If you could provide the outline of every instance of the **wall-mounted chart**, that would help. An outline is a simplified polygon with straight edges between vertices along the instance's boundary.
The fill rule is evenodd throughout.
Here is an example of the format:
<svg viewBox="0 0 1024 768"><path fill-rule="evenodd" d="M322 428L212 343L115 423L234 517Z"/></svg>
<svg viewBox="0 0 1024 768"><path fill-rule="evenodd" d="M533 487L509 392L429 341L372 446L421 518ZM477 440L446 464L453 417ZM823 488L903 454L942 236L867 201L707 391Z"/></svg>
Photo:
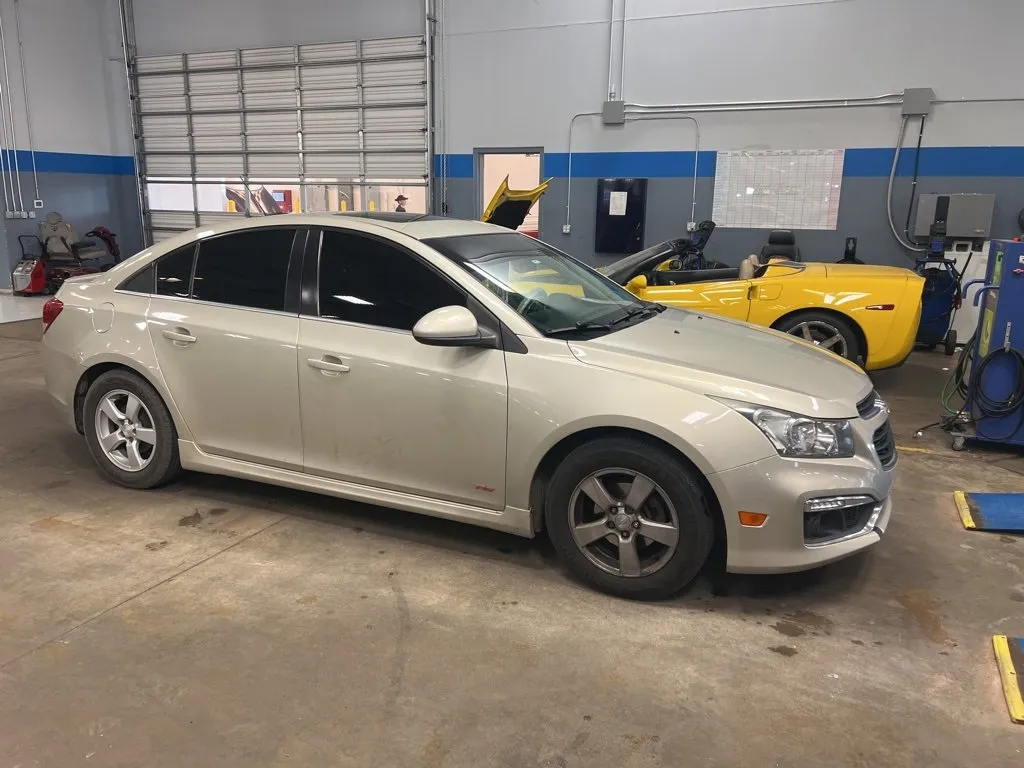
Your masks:
<svg viewBox="0 0 1024 768"><path fill-rule="evenodd" d="M717 153L713 210L713 218L720 227L744 228L836 230L844 161L844 150L766 150L762 151L725 151Z"/></svg>

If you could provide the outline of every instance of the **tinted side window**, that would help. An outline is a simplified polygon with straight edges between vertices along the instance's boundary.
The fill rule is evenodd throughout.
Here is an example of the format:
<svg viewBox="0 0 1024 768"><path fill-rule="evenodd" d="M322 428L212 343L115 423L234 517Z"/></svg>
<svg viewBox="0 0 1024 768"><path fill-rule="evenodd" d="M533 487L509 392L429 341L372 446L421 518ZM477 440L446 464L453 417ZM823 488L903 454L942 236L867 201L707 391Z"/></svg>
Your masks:
<svg viewBox="0 0 1024 768"><path fill-rule="evenodd" d="M187 298L189 294L195 245L193 244L172 252L159 260L157 264L156 294L167 296L175 296Z"/></svg>
<svg viewBox="0 0 1024 768"><path fill-rule="evenodd" d="M367 237L336 231L324 230L321 249L319 280L319 309L322 317L409 331L422 316L437 308L453 305L466 305L466 296L441 275L406 253L390 245Z"/></svg>
<svg viewBox="0 0 1024 768"><path fill-rule="evenodd" d="M200 244L193 285L193 299L267 310L284 311L289 260L296 229L271 229L250 231L214 238Z"/></svg>
<svg viewBox="0 0 1024 768"><path fill-rule="evenodd" d="M155 286L155 278L156 270L155 265L151 265L141 270L118 286L119 290L129 291L134 293L153 294Z"/></svg>

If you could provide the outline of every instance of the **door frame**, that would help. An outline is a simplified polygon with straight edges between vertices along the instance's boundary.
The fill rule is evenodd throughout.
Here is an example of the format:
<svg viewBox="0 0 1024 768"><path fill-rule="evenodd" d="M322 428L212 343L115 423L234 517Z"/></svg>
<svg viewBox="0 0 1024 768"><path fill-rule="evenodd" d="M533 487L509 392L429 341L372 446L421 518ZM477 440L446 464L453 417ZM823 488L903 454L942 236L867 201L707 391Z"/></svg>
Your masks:
<svg viewBox="0 0 1024 768"><path fill-rule="evenodd" d="M537 146L500 146L498 147L475 147L473 151L474 163L473 167L475 218L479 220L488 201L484 199L483 182L483 156L493 154L537 154L540 158L540 172L537 184L544 182L544 148Z"/></svg>

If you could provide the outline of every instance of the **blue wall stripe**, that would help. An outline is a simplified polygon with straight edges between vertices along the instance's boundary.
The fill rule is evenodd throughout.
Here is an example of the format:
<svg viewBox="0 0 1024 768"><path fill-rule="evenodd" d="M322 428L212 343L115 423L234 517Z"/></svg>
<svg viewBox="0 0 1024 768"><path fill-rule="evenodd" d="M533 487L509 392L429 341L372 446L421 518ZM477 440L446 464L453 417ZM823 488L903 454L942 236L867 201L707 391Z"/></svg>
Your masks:
<svg viewBox="0 0 1024 768"><path fill-rule="evenodd" d="M36 171L40 173L70 173L104 175L135 175L135 165L133 156L119 156L41 151L36 151L35 156ZM22 173L32 173L32 154L25 150L10 151L5 149L0 151L7 168L14 168L14 159Z"/></svg>
<svg viewBox="0 0 1024 768"><path fill-rule="evenodd" d="M1024 177L1024 146L987 147L932 147L921 149L920 175L926 177L974 176L979 177ZM573 154L572 177L639 177L646 178L689 177L693 167L693 151L662 152L582 152ZM37 171L41 173L72 173L106 175L132 175L136 172L132 156L123 156L37 151L35 155ZM894 150L890 148L852 148L846 150L844 177L886 177L889 172ZM448 174L450 178L472 178L474 169L473 154L448 154ZM543 159L543 174L547 177L565 178L568 170L568 153L547 153ZM714 178L717 152L701 151L698 158L698 177ZM913 172L915 149L903 149L897 168L897 176L910 176ZM30 171L32 160L29 151L17 150L17 164L23 172ZM435 175L441 175L441 154L435 157ZM14 152L0 149L6 162L12 161Z"/></svg>
<svg viewBox="0 0 1024 768"><path fill-rule="evenodd" d="M948 177L965 176L988 177L1024 177L1024 147L1018 146L994 147L934 147L921 149L920 175L924 177ZM692 174L693 152L587 152L573 153L572 174L574 178L627 177L657 178L662 177L687 177ZM853 148L845 150L844 177L888 177L894 151L890 148ZM448 156L448 174L450 178L473 178L473 154L454 154ZM543 176L565 178L568 174L568 153L547 153L543 159ZM698 177L714 178L717 152L701 151L698 160ZM915 148L903 149L897 168L897 176L907 177L913 174ZM435 174L441 175L441 163L439 154L435 159Z"/></svg>

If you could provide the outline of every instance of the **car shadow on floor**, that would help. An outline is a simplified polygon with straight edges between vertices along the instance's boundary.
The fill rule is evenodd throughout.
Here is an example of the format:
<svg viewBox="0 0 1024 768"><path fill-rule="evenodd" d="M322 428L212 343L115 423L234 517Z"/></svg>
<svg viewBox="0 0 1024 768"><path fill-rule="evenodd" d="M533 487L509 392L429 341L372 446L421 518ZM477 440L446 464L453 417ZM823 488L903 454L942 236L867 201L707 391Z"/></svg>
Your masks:
<svg viewBox="0 0 1024 768"><path fill-rule="evenodd" d="M224 505L236 504L342 528L358 533L363 532L491 561L500 561L547 574L554 580L576 581L562 568L547 535L541 534L533 540L468 524L295 490L226 477L188 473L178 483L156 492L174 494ZM773 603L825 602L850 591L863 576L867 555L859 555L826 567L793 574L769 575L728 574L725 569L724 548L715 549L698 578L679 595L660 604L665 606L694 607L747 614L752 611L751 602L770 608Z"/></svg>

